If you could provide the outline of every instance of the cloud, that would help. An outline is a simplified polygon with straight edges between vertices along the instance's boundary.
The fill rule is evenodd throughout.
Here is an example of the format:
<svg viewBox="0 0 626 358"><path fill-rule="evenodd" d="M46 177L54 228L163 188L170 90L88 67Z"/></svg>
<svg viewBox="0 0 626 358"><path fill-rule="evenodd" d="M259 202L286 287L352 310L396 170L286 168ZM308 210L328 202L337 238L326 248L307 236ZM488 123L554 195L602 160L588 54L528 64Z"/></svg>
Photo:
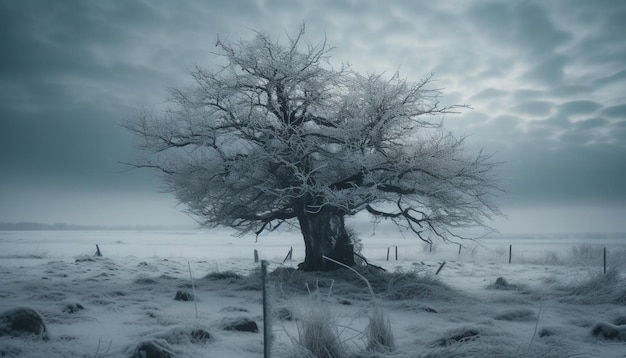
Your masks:
<svg viewBox="0 0 626 358"><path fill-rule="evenodd" d="M522 55L542 56L546 53L552 53L553 50L566 43L572 37L566 32L557 28L544 7L532 2L480 2L470 8L468 13L472 21L481 32L499 45L508 48L514 48Z"/></svg>
<svg viewBox="0 0 626 358"><path fill-rule="evenodd" d="M513 106L511 110L519 114L523 114L536 117L545 116L549 115L555 105L551 102L545 101L525 101Z"/></svg>
<svg viewBox="0 0 626 358"><path fill-rule="evenodd" d="M470 97L470 101L476 101L489 100L499 98L506 96L507 92L493 88L487 88L474 95Z"/></svg>
<svg viewBox="0 0 626 358"><path fill-rule="evenodd" d="M618 146L625 147L626 147L626 120L622 120L624 121L619 121L614 123L611 129L611 133L613 136L613 140L614 138L613 144Z"/></svg>
<svg viewBox="0 0 626 358"><path fill-rule="evenodd" d="M499 116L485 122L480 126L474 127L474 134L469 138L472 143L480 143L489 153L495 153L495 159L504 163L500 168L500 175L506 194L502 199L506 205L550 205L557 203L564 205L586 205L592 203L600 205L610 203L618 204L626 202L626 189L621 182L626 179L626 164L623 160L626 156L626 124L611 121L601 117L594 117L576 121L572 121L561 114L557 113L547 119L527 121L515 116ZM582 103L584 107L597 107ZM576 104L565 108L576 108Z"/></svg>
<svg viewBox="0 0 626 358"><path fill-rule="evenodd" d="M524 123L522 127L524 130L525 140L517 144L521 145L524 141L532 142L534 146L554 149L558 148L560 149L565 148L571 145L578 146L586 146L600 144L610 144L615 143L615 133L610 130L612 123L606 119L601 117L594 117L573 121L560 114L544 120L535 120Z"/></svg>
<svg viewBox="0 0 626 358"><path fill-rule="evenodd" d="M594 80L595 85L602 85L611 84L617 82L624 82L626 79L626 69L620 71L604 77L599 78Z"/></svg>
<svg viewBox="0 0 626 358"><path fill-rule="evenodd" d="M573 145L589 145L594 139L594 135L588 131L574 130L569 130L559 134L558 138L560 142Z"/></svg>
<svg viewBox="0 0 626 358"><path fill-rule="evenodd" d="M575 122L574 124L578 129L583 130L587 130L604 127L609 126L610 122L604 118L596 117L597 118L592 118Z"/></svg>
<svg viewBox="0 0 626 358"><path fill-rule="evenodd" d="M534 100L540 98L546 98L546 90L530 89L520 89L512 92L513 101L511 102L515 103L519 101L525 101Z"/></svg>
<svg viewBox="0 0 626 358"><path fill-rule="evenodd" d="M571 204L598 203L623 203L626 199L626 189L622 181L626 174L626 163L623 159L626 153L624 149L618 150L613 146L604 145L586 146L579 142L574 142L556 149L549 149L545 146L529 145L498 151L498 158L505 161L502 170L503 181L511 196L508 200L517 204L540 203L545 204L558 202Z"/></svg>
<svg viewBox="0 0 626 358"><path fill-rule="evenodd" d="M533 56L551 53L556 49L568 42L572 36L567 32L557 28L544 7L534 3L528 2L517 2L511 11L515 20L516 26L514 35L516 42L530 49Z"/></svg>
<svg viewBox="0 0 626 358"><path fill-rule="evenodd" d="M623 71L623 60L626 50L622 47L615 47L615 44L623 40L622 34L626 32L626 26L623 20L626 15L626 7L624 3L619 1L610 1L592 2L578 1L575 6L567 6L568 8L577 9L572 12L578 14L577 18L572 19L568 25L572 27L579 26L584 23L590 31L580 32L580 43L577 49L577 53L584 62L596 66L600 63L610 66L609 70L619 66Z"/></svg>
<svg viewBox="0 0 626 358"><path fill-rule="evenodd" d="M499 115L471 126L471 135L469 145L478 145L485 148L490 152L499 151L503 147L509 148L516 145L517 140L522 133L521 128L523 121L518 117L511 115Z"/></svg>
<svg viewBox="0 0 626 358"><path fill-rule="evenodd" d="M123 168L116 163L120 161L129 161L133 156L134 146L130 135L122 131L114 119L110 118L111 114L96 108L77 106L66 109L62 108L48 109L44 111L18 111L2 110L4 117L0 124L0 161L6 169L0 174L0 178L10 177L18 181L26 178L40 178L41 183L53 183L72 186L107 186L107 180ZM128 185L140 185L131 181Z"/></svg>
<svg viewBox="0 0 626 358"><path fill-rule="evenodd" d="M586 100L575 100L566 102L559 105L559 114L568 117L572 115L577 115L593 113L597 110L603 106L597 102Z"/></svg>
<svg viewBox="0 0 626 358"><path fill-rule="evenodd" d="M84 188L33 185L33 183L27 181L8 187L0 186L0 194L5 201L14 205L0 205L0 217L2 221L15 222L27 222L35 220L41 222L50 224L61 223L79 223L85 225L157 225L161 226L172 225L183 225L195 228L196 223L177 207L175 199L170 195L162 193L155 193L152 187L148 190L131 191L115 190ZM150 182L143 180L146 184Z"/></svg>
<svg viewBox="0 0 626 358"><path fill-rule="evenodd" d="M612 106L604 108L600 113L603 115L610 117L619 118L623 119L626 118L626 104L622 104L620 105Z"/></svg>
<svg viewBox="0 0 626 358"><path fill-rule="evenodd" d="M546 56L533 66L525 73L520 77L520 81L524 82L529 81L552 86L561 82L564 74L564 67L568 60L565 56L559 55L552 55L550 56Z"/></svg>
<svg viewBox="0 0 626 358"><path fill-rule="evenodd" d="M524 123L525 137L528 142L535 142L535 145L542 145L545 147L554 147L554 140L557 138L558 134L566 130L571 126L571 122L563 116L556 116L554 117L550 117L546 119L529 121Z"/></svg>
<svg viewBox="0 0 626 358"><path fill-rule="evenodd" d="M565 99L577 98L582 97L588 97L590 93L592 93L598 88L592 86L585 83L582 84L578 83L573 84L557 84L552 86L548 91L550 95L556 98Z"/></svg>

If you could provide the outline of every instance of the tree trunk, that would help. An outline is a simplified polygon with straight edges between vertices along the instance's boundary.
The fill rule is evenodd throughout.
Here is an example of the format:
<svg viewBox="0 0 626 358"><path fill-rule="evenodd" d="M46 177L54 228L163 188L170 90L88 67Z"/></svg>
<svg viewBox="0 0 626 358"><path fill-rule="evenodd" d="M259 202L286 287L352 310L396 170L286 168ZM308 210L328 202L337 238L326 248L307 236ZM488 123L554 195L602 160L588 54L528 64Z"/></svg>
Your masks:
<svg viewBox="0 0 626 358"><path fill-rule="evenodd" d="M299 269L306 271L329 271L339 268L340 266L322 258L326 256L351 267L355 264L354 257L354 249L350 238L345 228L344 216L331 210L328 210L317 213L311 213L305 212L298 216L299 223L303 236L305 244L305 260L298 265Z"/></svg>

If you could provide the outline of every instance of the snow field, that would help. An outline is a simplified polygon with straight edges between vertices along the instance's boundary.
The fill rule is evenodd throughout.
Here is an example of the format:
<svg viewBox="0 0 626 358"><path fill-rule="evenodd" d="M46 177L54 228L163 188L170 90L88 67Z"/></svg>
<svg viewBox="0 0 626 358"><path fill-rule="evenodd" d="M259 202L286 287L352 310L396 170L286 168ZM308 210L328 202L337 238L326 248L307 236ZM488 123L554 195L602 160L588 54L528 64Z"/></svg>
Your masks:
<svg viewBox="0 0 626 358"><path fill-rule="evenodd" d="M547 237L485 239L478 244L467 243L458 255L458 245L438 243L433 249L414 239L362 235L365 255L370 262L388 269L386 276L373 269L360 270L373 286L377 297L373 300L364 282L352 272L307 274L291 270L304 256L302 241L295 233L242 238L232 237L225 231L147 232L0 232L0 310L23 306L35 308L46 320L51 339L46 342L28 338L0 337L0 355L20 357L130 357L137 344L146 340L158 341L179 357L260 357L263 353L263 334L223 330L225 322L242 317L253 319L262 331L262 305L258 264L253 262L253 249L270 262L269 284L275 357L305 357L297 343L308 323L321 316L341 344L347 357L559 357L574 356L597 357L624 357L626 342L593 337L592 330L597 323L613 324L626 316L624 266L626 243L612 237L590 239ZM367 326L378 311L389 322L397 348L392 353L368 353ZM194 303L173 300L178 289L191 292L188 262L194 278L199 317L195 317ZM200 328L212 334L208 342L193 342L187 333ZM602 250L608 248L609 273L602 273ZM293 260L281 264L290 247L294 247ZM513 264L508 264L508 245L513 245ZM104 257L94 258L95 244L99 245ZM85 308L72 313L67 307L79 304ZM507 285L496 285L497 278L503 277ZM447 262L438 275L434 274L443 261ZM390 261L386 261L387 247L391 247ZM395 262L395 245L399 256Z"/></svg>

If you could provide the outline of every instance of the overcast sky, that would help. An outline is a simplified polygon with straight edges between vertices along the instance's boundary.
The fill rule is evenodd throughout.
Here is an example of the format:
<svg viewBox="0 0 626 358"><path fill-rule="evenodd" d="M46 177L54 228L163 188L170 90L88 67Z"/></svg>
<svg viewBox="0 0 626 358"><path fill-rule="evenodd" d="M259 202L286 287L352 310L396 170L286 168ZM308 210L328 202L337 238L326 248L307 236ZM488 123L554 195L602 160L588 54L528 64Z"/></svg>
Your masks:
<svg viewBox="0 0 626 358"><path fill-rule="evenodd" d="M162 109L170 88L192 83L188 71L195 66L212 67L216 37L233 40L253 38L252 29L283 37L306 21L308 39L314 43L326 36L335 62L349 62L354 70L363 73L400 71L402 77L416 81L433 72L447 103L469 104L472 108L447 117L444 124L457 135L469 135L468 146L484 149L501 162L500 175L505 192L501 198L501 208L508 217L493 224L503 232L545 232L626 231L626 20L626 0L516 1L407 1L287 0L172 1L108 0L18 1L0 0L0 222L33 221L56 223L121 225L126 224L192 224L171 196L160 192L159 184L149 171L124 172L118 161L130 161L137 155L132 137L118 125L137 116L140 109Z"/></svg>

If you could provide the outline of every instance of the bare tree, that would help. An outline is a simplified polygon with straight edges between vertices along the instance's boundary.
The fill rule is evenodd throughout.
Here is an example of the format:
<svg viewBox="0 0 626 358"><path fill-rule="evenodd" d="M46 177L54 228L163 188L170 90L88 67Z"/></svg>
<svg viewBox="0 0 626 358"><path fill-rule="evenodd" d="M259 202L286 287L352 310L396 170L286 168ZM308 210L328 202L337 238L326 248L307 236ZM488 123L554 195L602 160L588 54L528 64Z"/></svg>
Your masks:
<svg viewBox="0 0 626 358"><path fill-rule="evenodd" d="M259 32L250 42L228 43L218 40L217 45L226 64L212 71L196 68L192 73L195 84L189 88L173 90L173 106L161 115L143 115L126 126L139 137L146 156L136 167L157 168L166 186L204 226L229 226L243 233L271 230L286 222L301 229L307 253L299 268L305 270L328 270L336 267L321 257L326 256L348 265L354 265L353 246L343 219L365 210L375 217L390 220L412 231L423 240L461 238L456 230L474 226L485 227L485 219L499 213L492 200L498 190L494 175L494 162L481 152L472 154L464 147L464 141L444 131L437 116L454 111L458 106L441 107L438 102L439 90L429 89L431 76L412 84L395 75L388 79L383 75L362 76L347 67L336 69L329 62L330 48L325 41L312 45L303 39L304 25L295 37L288 37L284 45Z"/></svg>

